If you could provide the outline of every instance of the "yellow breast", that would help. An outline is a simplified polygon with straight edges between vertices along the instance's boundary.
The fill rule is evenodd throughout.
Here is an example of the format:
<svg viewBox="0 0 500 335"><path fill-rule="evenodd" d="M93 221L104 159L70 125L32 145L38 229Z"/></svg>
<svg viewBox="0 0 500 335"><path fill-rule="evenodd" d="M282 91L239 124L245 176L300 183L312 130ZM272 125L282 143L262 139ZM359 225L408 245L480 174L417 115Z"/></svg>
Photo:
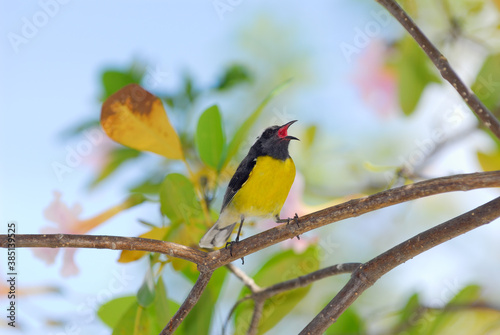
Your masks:
<svg viewBox="0 0 500 335"><path fill-rule="evenodd" d="M279 214L289 192L295 177L296 169L293 161L290 157L284 161L273 158L269 156L259 156L255 165L248 179L234 197L230 205L239 213L249 217L273 217Z"/></svg>

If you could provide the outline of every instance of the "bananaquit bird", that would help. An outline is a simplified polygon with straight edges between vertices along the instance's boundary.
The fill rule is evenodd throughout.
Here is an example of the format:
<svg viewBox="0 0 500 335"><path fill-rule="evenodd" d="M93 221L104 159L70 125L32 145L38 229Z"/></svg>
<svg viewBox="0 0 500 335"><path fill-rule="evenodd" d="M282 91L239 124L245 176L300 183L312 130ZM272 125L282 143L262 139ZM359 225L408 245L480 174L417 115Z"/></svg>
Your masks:
<svg viewBox="0 0 500 335"><path fill-rule="evenodd" d="M203 237L198 245L203 248L222 247L231 234L237 222L241 221L235 243L239 240L242 225L246 217L275 218L277 222L285 222L278 217L289 192L295 177L296 172L294 163L288 152L290 140L299 140L295 137L287 135L287 130L296 120L280 126L273 126L266 129L250 149L247 155L240 164L230 181L225 194L219 218Z"/></svg>

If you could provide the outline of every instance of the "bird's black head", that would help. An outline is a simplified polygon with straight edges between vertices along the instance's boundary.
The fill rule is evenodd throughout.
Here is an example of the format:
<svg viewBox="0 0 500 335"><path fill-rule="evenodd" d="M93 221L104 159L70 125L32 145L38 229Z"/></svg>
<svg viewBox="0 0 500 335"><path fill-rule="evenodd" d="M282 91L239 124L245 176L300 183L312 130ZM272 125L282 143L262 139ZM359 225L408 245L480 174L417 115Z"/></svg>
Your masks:
<svg viewBox="0 0 500 335"><path fill-rule="evenodd" d="M284 160L289 157L288 148L290 140L297 140L299 139L293 136L289 136L287 132L290 125L291 125L298 120L294 120L287 123L281 126L272 126L267 128L261 135L253 146L252 149L256 150L255 154L258 156L268 155L274 158Z"/></svg>

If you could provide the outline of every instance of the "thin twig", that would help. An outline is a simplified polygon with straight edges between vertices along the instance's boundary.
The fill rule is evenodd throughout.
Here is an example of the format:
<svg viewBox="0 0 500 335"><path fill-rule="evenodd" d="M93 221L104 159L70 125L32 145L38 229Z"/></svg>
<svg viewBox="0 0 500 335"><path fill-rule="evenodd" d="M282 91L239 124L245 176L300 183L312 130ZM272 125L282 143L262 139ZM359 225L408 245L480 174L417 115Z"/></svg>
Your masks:
<svg viewBox="0 0 500 335"><path fill-rule="evenodd" d="M298 288L307 286L316 281L336 275L350 273L358 269L363 264L359 263L345 263L341 264L338 264L322 269L313 272L287 281L281 282L265 288L260 291L249 296L251 298L258 299L262 298L267 299L281 293Z"/></svg>
<svg viewBox="0 0 500 335"><path fill-rule="evenodd" d="M225 334L226 332L227 326L228 326L232 316L236 310L236 309L241 303L250 299L250 295L248 295L238 300L233 306L228 314L228 315L222 329L222 334Z"/></svg>
<svg viewBox="0 0 500 335"><path fill-rule="evenodd" d="M496 137L500 139L500 123L488 109L470 89L465 84L451 66L448 61L441 53L431 42L403 9L393 0L374 0L389 11L409 33L419 45L431 60L440 72L442 77L452 85L465 102L482 122L489 129L494 133Z"/></svg>
<svg viewBox="0 0 500 335"><path fill-rule="evenodd" d="M320 334L326 331L327 328L334 323L337 319L364 291L375 283L380 277L399 265L428 250L438 245L483 225L488 224L500 216L500 197L499 197L477 208L419 234L396 246L369 261L354 271L350 280L322 311L302 330L300 334Z"/></svg>
<svg viewBox="0 0 500 335"><path fill-rule="evenodd" d="M248 237L232 247L232 256L228 250L222 249L210 252L205 259L205 263L200 268L212 270L277 243L331 223L361 215L376 210L412 200L438 194L456 191L466 191L480 188L495 187L500 187L500 171L456 175L432 179L384 191L362 198L356 199L303 216L298 219L298 224L280 225L258 234Z"/></svg>
<svg viewBox="0 0 500 335"><path fill-rule="evenodd" d="M201 272L195 284L190 292L188 296L175 314L171 319L167 325L162 331L159 335L166 335L173 334L174 332L198 301L200 297L204 291L214 271L208 272Z"/></svg>
<svg viewBox="0 0 500 335"><path fill-rule="evenodd" d="M256 284L253 278L252 278L248 275L242 270L231 263L230 264L226 264L226 267L238 278L242 281L244 285L248 287L252 293L260 292L261 288Z"/></svg>
<svg viewBox="0 0 500 335"><path fill-rule="evenodd" d="M265 299L255 299L254 302L254 309L252 317L247 334L248 335L253 335L257 334L258 330L258 326L262 315L265 302Z"/></svg>

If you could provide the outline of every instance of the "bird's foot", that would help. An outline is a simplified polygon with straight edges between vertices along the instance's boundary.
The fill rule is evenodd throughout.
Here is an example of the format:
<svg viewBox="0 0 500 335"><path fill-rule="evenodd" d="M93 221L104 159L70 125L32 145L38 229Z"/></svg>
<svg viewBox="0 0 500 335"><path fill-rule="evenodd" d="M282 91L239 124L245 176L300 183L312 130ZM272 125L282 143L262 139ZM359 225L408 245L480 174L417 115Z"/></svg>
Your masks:
<svg viewBox="0 0 500 335"><path fill-rule="evenodd" d="M278 215L276 215L276 223L285 223L289 224L292 220L299 226L298 219L299 217L297 213L296 212L293 218L280 219Z"/></svg>
<svg viewBox="0 0 500 335"><path fill-rule="evenodd" d="M278 217L280 216L276 216L276 223L285 223L288 225L293 220L297 226L297 227L301 227L300 226L298 221L299 217L297 213L296 212L293 218L282 219ZM297 234L297 239L300 240L300 238Z"/></svg>
<svg viewBox="0 0 500 335"><path fill-rule="evenodd" d="M237 240L234 241L231 241L226 243L225 248L225 249L229 249L230 254L231 258L233 256L232 251L232 246L240 242ZM242 265L244 265L244 257L241 258L242 262Z"/></svg>
<svg viewBox="0 0 500 335"><path fill-rule="evenodd" d="M234 244L238 243L238 241L229 241L231 242L227 242L225 246L225 249L229 249L230 253L230 256L232 256L232 248Z"/></svg>

